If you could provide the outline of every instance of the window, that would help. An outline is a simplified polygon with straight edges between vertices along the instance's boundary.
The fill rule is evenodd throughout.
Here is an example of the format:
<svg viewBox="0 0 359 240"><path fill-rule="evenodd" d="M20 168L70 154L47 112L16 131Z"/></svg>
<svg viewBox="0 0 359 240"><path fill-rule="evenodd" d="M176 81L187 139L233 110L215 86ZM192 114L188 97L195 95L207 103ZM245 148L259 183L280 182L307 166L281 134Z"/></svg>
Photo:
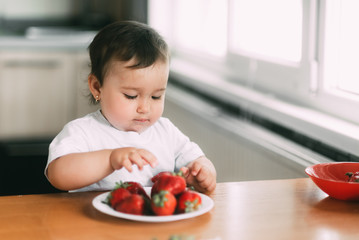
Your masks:
<svg viewBox="0 0 359 240"><path fill-rule="evenodd" d="M225 55L227 48L227 5L225 1L221 0L198 0L196 1L188 0L177 1L174 21L174 37L178 46L187 49L195 49L198 51L204 52L214 56L221 57ZM192 20L196 18L196 22Z"/></svg>
<svg viewBox="0 0 359 240"><path fill-rule="evenodd" d="M275 0L271 1L255 0L230 0L231 7L230 20L231 36L229 40L233 51L239 54L258 55L265 58L280 59L287 61L299 62L301 58L302 28L302 6L300 0L291 1L285 0Z"/></svg>
<svg viewBox="0 0 359 240"><path fill-rule="evenodd" d="M239 83L269 91L281 97L295 101L301 100L311 87L317 69L316 60L312 58L315 51L314 47L312 22L315 18L311 9L315 7L314 1L290 0L250 0L173 0L169 3L163 0L150 0L149 21L151 25L165 35L173 50L172 56L186 56L191 61L196 61L208 66L212 63L209 69L217 69L221 67ZM293 98L292 91L296 91L299 95L298 99ZM165 15L159 14L165 12Z"/></svg>
<svg viewBox="0 0 359 240"><path fill-rule="evenodd" d="M324 75L325 87L332 90L348 92L347 93L359 95L359 70L358 66L359 46L359 30L356 26L356 23L359 22L359 16L357 13L359 9L359 1L353 0L342 0L340 1L333 1L327 3L325 12L327 16L325 20L326 26L324 43L325 43L324 53L325 55L323 60L324 64Z"/></svg>
<svg viewBox="0 0 359 240"><path fill-rule="evenodd" d="M161 12L168 12L165 16L150 10L149 24L158 30L164 32L173 50L172 57L184 60L196 68L204 68L208 76L218 74L223 81L233 83L290 104L326 116L334 121L326 121L316 115L314 120L309 116L304 116L302 120L320 125L318 134L313 130L310 134L319 136L324 129L340 134L351 134L352 146L357 146L359 127L359 95L359 65L357 59L359 55L359 30L356 25L359 21L359 1L355 0L217 0L149 0L149 6L161 6ZM335 135L328 134L335 142ZM296 128L300 128L299 124L291 124ZM343 127L338 127L338 122L343 123ZM343 142L338 145L350 145Z"/></svg>

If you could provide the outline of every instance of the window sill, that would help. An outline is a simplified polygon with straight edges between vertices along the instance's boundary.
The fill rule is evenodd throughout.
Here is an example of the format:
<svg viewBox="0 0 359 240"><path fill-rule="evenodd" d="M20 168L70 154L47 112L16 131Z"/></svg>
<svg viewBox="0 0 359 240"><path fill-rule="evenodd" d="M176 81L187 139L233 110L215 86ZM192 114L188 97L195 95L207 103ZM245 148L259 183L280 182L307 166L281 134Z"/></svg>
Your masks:
<svg viewBox="0 0 359 240"><path fill-rule="evenodd" d="M194 65L178 58L172 58L170 76L178 80L179 78L181 83L201 92L220 100L238 106L242 109L285 127L344 152L351 156L352 154L354 160L358 160L359 152L358 144L359 142L359 126L355 124L328 115L310 108L297 105L282 101L269 94L265 94L250 88L235 84L225 80L225 77Z"/></svg>

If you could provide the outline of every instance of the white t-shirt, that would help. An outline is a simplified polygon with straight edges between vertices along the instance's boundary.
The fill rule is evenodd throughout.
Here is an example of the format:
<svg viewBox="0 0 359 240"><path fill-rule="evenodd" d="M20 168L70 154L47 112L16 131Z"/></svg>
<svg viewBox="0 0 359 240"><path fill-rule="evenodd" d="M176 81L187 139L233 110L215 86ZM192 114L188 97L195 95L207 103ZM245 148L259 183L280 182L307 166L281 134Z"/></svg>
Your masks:
<svg viewBox="0 0 359 240"><path fill-rule="evenodd" d="M108 176L96 183L74 191L108 190L113 189L116 182L125 181L136 181L140 183L144 186L152 186L151 178L158 173L162 171L178 171L181 167L185 166L190 162L204 155L202 151L197 144L190 141L178 128L173 125L169 119L161 117L155 124L142 133L121 131L113 127L103 116L99 110L83 117L72 121L65 125L63 129L54 139L50 144L48 160L45 170L45 176L50 162L64 155L72 153L87 152L105 149L112 149L124 147L134 147L146 149L156 156L159 164L154 168L147 165L140 171L135 164L131 173L124 169L117 170Z"/></svg>

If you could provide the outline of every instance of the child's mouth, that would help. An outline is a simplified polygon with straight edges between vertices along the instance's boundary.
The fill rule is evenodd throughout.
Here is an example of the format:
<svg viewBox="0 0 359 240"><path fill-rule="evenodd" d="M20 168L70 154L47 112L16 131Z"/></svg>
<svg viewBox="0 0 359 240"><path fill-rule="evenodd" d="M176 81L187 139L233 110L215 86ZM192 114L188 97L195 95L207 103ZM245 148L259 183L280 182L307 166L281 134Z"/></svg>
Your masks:
<svg viewBox="0 0 359 240"><path fill-rule="evenodd" d="M149 119L134 119L134 121L140 123L144 123L149 122Z"/></svg>

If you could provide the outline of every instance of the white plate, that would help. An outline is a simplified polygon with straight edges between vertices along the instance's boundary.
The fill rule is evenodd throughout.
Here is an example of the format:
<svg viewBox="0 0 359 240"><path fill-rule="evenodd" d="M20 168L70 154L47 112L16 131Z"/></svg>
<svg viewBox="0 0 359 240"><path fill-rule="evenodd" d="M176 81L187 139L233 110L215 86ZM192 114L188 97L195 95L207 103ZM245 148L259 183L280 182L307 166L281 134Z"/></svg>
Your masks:
<svg viewBox="0 0 359 240"><path fill-rule="evenodd" d="M148 222L167 222L181 220L195 217L203 214L209 211L213 208L214 204L213 200L206 195L199 193L201 197L202 202L202 206L197 210L193 212L188 213L178 214L167 216L152 216L136 215L123 213L116 211L108 205L104 203L107 197L110 192L106 192L95 197L92 202L93 206L99 211L106 214L116 217L122 218L135 221ZM145 191L150 195L151 187L145 187Z"/></svg>

